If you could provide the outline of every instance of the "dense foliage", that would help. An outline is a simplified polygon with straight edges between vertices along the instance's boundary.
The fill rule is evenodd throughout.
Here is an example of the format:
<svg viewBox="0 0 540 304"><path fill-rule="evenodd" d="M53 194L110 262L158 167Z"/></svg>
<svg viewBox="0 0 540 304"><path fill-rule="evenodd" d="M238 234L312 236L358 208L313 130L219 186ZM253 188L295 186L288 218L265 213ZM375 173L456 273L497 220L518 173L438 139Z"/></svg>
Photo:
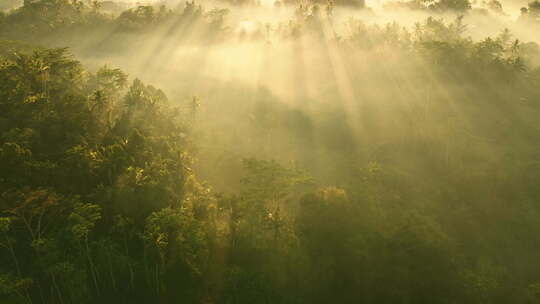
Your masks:
<svg viewBox="0 0 540 304"><path fill-rule="evenodd" d="M368 25L357 19L347 20L344 32L324 36L333 17L331 3L322 14L317 5L299 7L290 23L282 24L272 34L298 48L308 40L332 50L321 61L337 66L338 58L348 58L347 64L335 73L340 80L317 88L331 103L320 102L299 94L300 107L282 103L261 87L250 101L232 87L219 97L234 113L193 96L183 101L169 100L164 92L107 65L90 72L65 48L52 47L63 43L76 49L75 41L85 44L85 52L124 53L136 40L169 31L175 38L197 30L200 35L189 41L209 45L233 39L233 30L225 24L226 9L205 10L193 2L178 10L140 6L114 16L101 12L99 2L88 5L78 1L45 0L25 2L23 7L0 17L0 76L0 303L7 303L481 303L540 303L540 263L536 262L540 244L540 142L540 77L538 44L518 41L508 31L477 41L465 35L466 27L461 16L449 23L432 16L408 29L395 24ZM270 28L262 24L260 29L239 36L268 43ZM431 8L468 10L469 2L438 1ZM533 14L536 3L531 3L526 14Z"/></svg>

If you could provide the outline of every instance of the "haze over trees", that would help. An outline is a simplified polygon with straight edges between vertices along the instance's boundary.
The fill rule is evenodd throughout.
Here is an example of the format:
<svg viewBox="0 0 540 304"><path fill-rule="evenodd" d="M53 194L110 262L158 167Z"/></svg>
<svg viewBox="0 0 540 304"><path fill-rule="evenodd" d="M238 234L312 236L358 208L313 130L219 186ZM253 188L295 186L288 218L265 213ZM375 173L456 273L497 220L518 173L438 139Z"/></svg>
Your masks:
<svg viewBox="0 0 540 304"><path fill-rule="evenodd" d="M332 2L223 3L219 6L191 1L169 6L159 4L128 7L97 1L37 0L0 6L0 101L0 304L30 303L336 303L540 303L540 80L540 51L538 34L540 6L536 0L511 13L497 0L479 4L464 0L410 1L370 7L370 3Z"/></svg>

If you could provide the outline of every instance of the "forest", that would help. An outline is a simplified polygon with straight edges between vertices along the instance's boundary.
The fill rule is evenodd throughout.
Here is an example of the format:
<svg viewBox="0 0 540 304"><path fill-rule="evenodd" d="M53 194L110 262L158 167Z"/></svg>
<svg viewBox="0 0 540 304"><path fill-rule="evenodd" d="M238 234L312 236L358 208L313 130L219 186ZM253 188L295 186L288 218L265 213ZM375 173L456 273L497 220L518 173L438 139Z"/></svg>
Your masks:
<svg viewBox="0 0 540 304"><path fill-rule="evenodd" d="M207 0L131 2L92 0L0 0L0 304L138 303L251 304L355 303L378 304L532 304L540 302L540 1L468 0Z"/></svg>

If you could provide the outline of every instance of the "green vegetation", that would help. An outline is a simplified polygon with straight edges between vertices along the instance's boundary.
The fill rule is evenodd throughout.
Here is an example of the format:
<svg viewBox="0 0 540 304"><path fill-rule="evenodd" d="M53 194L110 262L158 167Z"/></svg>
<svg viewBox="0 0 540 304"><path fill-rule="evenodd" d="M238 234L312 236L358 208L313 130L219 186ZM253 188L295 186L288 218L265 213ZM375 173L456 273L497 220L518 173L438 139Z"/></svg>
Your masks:
<svg viewBox="0 0 540 304"><path fill-rule="evenodd" d="M476 39L467 36L467 15L446 21L439 15L430 16L412 26L370 24L359 18L339 19L334 3L296 7L285 22L247 22L237 31L227 9L207 9L191 1L179 8L140 6L115 15L103 11L98 1L36 0L0 16L0 303L378 303L540 303L540 120L540 48L536 42L523 42L506 29L495 36ZM468 1L445 1L415 3L433 13L466 12L472 7ZM217 63L218 69L226 70L230 61L234 67L229 75L205 75L205 69ZM260 63L262 71L253 86L251 62ZM107 65L110 58L116 58L121 69ZM524 14L534 14L536 5L533 1ZM538 26L532 16L527 25ZM233 48L247 45L249 52ZM135 74L130 78L122 66Z"/></svg>

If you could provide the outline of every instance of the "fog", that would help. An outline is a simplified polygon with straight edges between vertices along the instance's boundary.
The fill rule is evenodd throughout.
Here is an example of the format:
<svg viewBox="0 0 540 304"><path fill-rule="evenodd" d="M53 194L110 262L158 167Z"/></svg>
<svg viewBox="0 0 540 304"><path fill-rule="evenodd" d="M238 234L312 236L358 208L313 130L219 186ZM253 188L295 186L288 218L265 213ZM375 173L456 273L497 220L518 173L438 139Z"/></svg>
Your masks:
<svg viewBox="0 0 540 304"><path fill-rule="evenodd" d="M69 38L69 46L88 68L96 69L104 64L113 65L146 82L161 87L171 100L187 104L196 96L200 102L198 135L194 138L200 154L199 170L204 178L220 189L226 189L228 183L222 177L235 166L241 166L242 157L258 155L286 162L299 161L312 168L319 178L329 178L327 168L335 168L335 178L344 180L348 167L338 168L339 157L374 157L375 151L387 143L413 136L443 137L448 135L436 134L440 123L465 125L469 136L460 139L462 146L473 140L482 155L489 146L490 136L486 136L474 116L480 114L469 105L456 104L458 99L471 98L468 87L451 82L436 73L425 59L411 58L407 44L417 25L431 16L447 24L454 22L459 15L453 12L440 13L385 7L385 3L368 3L365 9L335 6L329 16L324 5L312 16L313 6L304 3L306 10L302 12L295 6L276 6L272 3L263 3L259 6L236 7L219 2L201 3L202 9L207 12L225 9L212 29L203 19L184 26L173 17L162 25L153 26L141 36L99 29L84 35ZM531 24L520 24L512 14L481 13L473 10L459 21L463 27L461 35L478 42L489 36L496 37L508 28L509 38L527 42L538 42L540 38ZM342 138L327 133L323 116L331 112L349 135ZM317 22L300 29L300 23L316 14ZM254 132L254 124L262 120L266 125L263 133ZM59 34L61 43L55 37L46 43L60 46L66 37ZM538 54L531 54L528 59L534 68L538 63ZM286 121L293 118L271 116L296 115L301 121ZM507 113L491 110L502 119ZM492 75L482 75L484 81L489 82ZM450 122L455 114L460 122ZM493 162L497 162L498 155L491 155ZM178 3L181 12L186 4ZM302 125L290 127L289 123Z"/></svg>

